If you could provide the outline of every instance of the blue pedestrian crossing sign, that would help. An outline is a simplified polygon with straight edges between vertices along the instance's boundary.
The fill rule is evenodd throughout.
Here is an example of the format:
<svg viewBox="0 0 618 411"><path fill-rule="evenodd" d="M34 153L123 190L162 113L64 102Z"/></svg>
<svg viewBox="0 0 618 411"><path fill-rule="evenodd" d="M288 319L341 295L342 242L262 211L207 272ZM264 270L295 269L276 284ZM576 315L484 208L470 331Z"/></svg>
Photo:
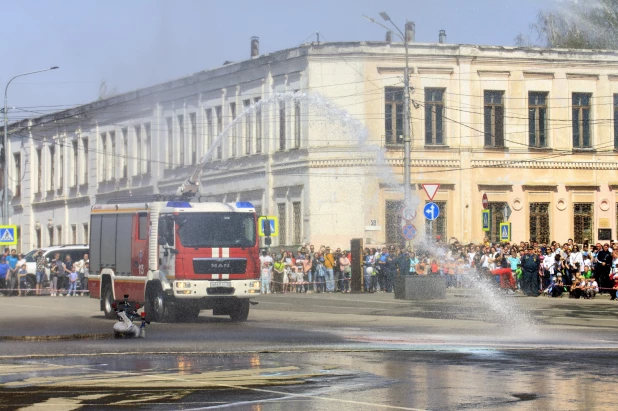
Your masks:
<svg viewBox="0 0 618 411"><path fill-rule="evenodd" d="M489 232L490 230L491 212L489 209L485 209L483 210L482 211L482 231Z"/></svg>
<svg viewBox="0 0 618 411"><path fill-rule="evenodd" d="M432 202L428 202L425 206L423 211L426 218L426 219L431 221L435 220L439 217L440 211L438 205Z"/></svg>
<svg viewBox="0 0 618 411"><path fill-rule="evenodd" d="M18 240L17 235L17 226L13 225L5 225L0 227L0 245L6 246L7 245L17 245Z"/></svg>
<svg viewBox="0 0 618 411"><path fill-rule="evenodd" d="M270 225L270 236L278 236L278 232L279 228L278 219L276 216L261 216L258 220L258 232L259 236L265 236L265 231L264 229L267 223Z"/></svg>
<svg viewBox="0 0 618 411"><path fill-rule="evenodd" d="M510 242L511 240L511 225L510 221L505 223L501 223L500 226L500 241L503 242Z"/></svg>

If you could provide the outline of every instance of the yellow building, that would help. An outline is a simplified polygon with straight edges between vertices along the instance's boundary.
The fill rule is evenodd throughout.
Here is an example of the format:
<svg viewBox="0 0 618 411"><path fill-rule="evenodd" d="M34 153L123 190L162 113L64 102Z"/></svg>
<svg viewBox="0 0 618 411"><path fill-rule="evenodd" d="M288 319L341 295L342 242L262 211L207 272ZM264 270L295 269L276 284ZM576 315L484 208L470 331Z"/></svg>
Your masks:
<svg viewBox="0 0 618 411"><path fill-rule="evenodd" d="M202 198L219 201L252 201L260 214L279 216L282 234L274 245L296 245L302 242L346 247L350 238L363 238L366 245L401 242L403 183L403 71L405 59L404 45L385 42L312 43L260 56L257 39L253 39L250 59L56 113L22 121L10 126L9 171L13 193L11 222L20 228L22 249L55 244L88 243L90 207L114 197L173 193L209 149L212 153L201 176ZM617 237L618 141L618 52L585 51L413 43L409 49L411 73L412 179L418 214L413 222L421 239L429 228L422 211L427 198L420 184L441 184L435 200L441 215L432 225L432 234L445 240L454 236L462 242L483 240L481 197L486 193L492 212L490 238L496 240L506 204L511 211L512 241L591 240ZM225 134L217 148L216 136Z"/></svg>

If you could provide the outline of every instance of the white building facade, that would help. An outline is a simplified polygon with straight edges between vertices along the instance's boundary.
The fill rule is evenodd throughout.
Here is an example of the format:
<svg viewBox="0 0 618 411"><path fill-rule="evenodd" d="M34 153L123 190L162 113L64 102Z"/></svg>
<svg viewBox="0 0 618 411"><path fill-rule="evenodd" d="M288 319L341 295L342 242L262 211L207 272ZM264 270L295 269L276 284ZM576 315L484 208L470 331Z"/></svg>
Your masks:
<svg viewBox="0 0 618 411"><path fill-rule="evenodd" d="M13 124L10 129L9 182L13 192L11 224L18 225L21 251L40 246L88 242L90 207L116 197L173 194L224 130L226 134L201 173L202 196L209 201L252 201L259 214L278 216L281 232L274 244L290 246L306 242L346 247L351 238L362 238L366 245L400 242L403 170L403 125L402 80L405 55L401 44L355 42L310 44L229 64L173 81ZM411 177L419 214L413 222L422 238L429 226L422 216L422 207L428 199L420 188L421 183L440 183L435 200L442 214L433 224L433 235L467 242L481 240L485 235L496 241L505 203L512 209L513 241L574 239L579 242L616 236L618 213L618 156L618 117L618 57L617 53L416 43L410 47L411 84L412 166ZM491 232L481 231L481 196L487 195L493 215ZM236 119L235 127L225 130Z"/></svg>

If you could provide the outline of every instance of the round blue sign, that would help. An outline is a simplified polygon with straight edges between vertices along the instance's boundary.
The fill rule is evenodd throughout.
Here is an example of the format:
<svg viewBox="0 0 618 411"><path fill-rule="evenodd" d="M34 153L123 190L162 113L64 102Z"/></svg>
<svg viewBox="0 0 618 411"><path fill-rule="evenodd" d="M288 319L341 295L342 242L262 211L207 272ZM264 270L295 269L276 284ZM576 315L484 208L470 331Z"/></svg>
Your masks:
<svg viewBox="0 0 618 411"><path fill-rule="evenodd" d="M439 207L435 203L431 202L430 202L425 205L425 206L423 211L426 218L428 220L432 221L437 219L440 213Z"/></svg>

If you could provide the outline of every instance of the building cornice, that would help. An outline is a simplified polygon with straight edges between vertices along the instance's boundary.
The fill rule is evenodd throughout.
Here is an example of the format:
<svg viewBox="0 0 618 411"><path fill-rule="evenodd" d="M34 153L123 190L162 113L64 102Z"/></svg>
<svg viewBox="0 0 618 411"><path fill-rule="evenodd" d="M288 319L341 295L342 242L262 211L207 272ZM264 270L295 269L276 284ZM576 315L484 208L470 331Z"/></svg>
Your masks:
<svg viewBox="0 0 618 411"><path fill-rule="evenodd" d="M515 168L538 169L559 169L588 170L618 170L618 162L600 162L594 161L578 162L556 161L514 160L471 160L471 168Z"/></svg>

